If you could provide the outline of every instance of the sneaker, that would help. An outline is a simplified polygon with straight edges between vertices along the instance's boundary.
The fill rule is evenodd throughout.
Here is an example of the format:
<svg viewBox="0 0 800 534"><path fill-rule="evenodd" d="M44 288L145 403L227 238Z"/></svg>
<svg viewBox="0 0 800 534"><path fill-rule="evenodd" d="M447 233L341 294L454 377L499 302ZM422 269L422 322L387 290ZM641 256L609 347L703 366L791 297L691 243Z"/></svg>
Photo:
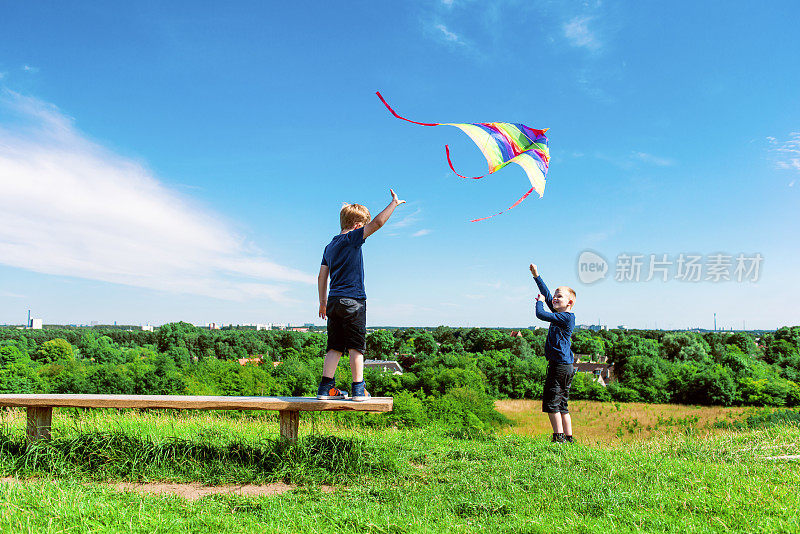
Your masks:
<svg viewBox="0 0 800 534"><path fill-rule="evenodd" d="M565 442L566 438L564 434L562 433L553 433L552 437L551 442L556 443L561 443Z"/></svg>
<svg viewBox="0 0 800 534"><path fill-rule="evenodd" d="M564 437L564 441L568 443L574 443L574 440L572 435L565 435Z"/></svg>
<svg viewBox="0 0 800 534"><path fill-rule="evenodd" d="M318 390L317 399L320 400L334 400L347 399L348 393L339 389L334 386L321 386Z"/></svg>
<svg viewBox="0 0 800 534"><path fill-rule="evenodd" d="M365 401L371 398L370 393L366 390L364 381L357 383L352 383L352 387L353 395L351 400L356 401Z"/></svg>

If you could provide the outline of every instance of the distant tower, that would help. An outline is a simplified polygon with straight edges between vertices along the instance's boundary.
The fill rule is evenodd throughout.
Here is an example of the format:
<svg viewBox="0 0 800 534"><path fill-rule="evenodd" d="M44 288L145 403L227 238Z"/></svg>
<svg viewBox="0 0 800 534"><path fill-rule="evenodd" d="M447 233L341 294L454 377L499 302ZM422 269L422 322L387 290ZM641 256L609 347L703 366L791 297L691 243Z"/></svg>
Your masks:
<svg viewBox="0 0 800 534"><path fill-rule="evenodd" d="M714 313L714 331L717 331L717 324L716 317L716 313Z"/></svg>
<svg viewBox="0 0 800 534"><path fill-rule="evenodd" d="M28 316L27 325L25 326L30 327L32 326L31 319L31 311L29 308L28 312Z"/></svg>

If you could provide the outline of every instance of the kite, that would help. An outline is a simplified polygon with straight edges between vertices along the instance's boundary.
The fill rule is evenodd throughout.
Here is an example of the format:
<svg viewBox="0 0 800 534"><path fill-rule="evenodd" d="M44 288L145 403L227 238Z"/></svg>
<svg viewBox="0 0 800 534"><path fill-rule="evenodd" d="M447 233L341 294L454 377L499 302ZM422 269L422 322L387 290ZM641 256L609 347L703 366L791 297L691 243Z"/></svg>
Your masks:
<svg viewBox="0 0 800 534"><path fill-rule="evenodd" d="M448 164L453 172L461 178L470 179L479 179L495 172L511 163L515 163L524 169L532 187L516 202L508 208L494 215L473 220L469 222L481 221L501 214L517 206L534 191L543 196L550 159L548 141L544 130L534 129L519 123L504 123L500 122L484 123L424 123L410 120L397 114L388 104L379 92L375 92L390 112L397 118L416 124L426 126L434 126L445 125L457 127L472 139L486 158L489 166L489 172L483 176L469 177L458 173L453 166L450 156L449 145L445 146Z"/></svg>

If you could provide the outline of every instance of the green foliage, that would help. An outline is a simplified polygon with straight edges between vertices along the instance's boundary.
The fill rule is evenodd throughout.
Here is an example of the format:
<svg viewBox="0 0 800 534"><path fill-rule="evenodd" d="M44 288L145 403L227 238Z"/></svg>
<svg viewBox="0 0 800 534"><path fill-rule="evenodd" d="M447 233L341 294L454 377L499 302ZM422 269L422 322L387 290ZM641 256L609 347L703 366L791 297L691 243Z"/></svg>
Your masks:
<svg viewBox="0 0 800 534"><path fill-rule="evenodd" d="M368 334L366 339L367 347L367 353L371 359L392 359L390 358L394 353L394 349L396 341L392 333L386 330L378 330Z"/></svg>
<svg viewBox="0 0 800 534"><path fill-rule="evenodd" d="M0 388L7 392L267 395L314 395L319 381L326 342L325 334L225 329L213 332L180 322L163 325L155 333L96 328L25 330L0 327ZM577 375L571 392L574 399L685 403L725 405L800 406L800 327L785 327L757 338L752 333L703 333L648 331L576 331L572 351L599 356L605 354L614 366L614 380L606 389L582 374ZM372 395L395 396L404 392L439 398L460 387L495 398L541 398L547 362L543 358L546 329L524 329L512 338L510 330L439 327L431 330L416 328L374 331L368 335L368 357L393 358L398 351L405 371L401 376L368 369L365 375ZM351 382L346 357L336 372L340 384ZM239 365L237 359L257 357L264 361L260 364Z"/></svg>
<svg viewBox="0 0 800 534"><path fill-rule="evenodd" d="M45 363L48 363L62 361L71 361L74 356L74 351L72 345L64 339L58 338L45 342L35 354L35 360Z"/></svg>

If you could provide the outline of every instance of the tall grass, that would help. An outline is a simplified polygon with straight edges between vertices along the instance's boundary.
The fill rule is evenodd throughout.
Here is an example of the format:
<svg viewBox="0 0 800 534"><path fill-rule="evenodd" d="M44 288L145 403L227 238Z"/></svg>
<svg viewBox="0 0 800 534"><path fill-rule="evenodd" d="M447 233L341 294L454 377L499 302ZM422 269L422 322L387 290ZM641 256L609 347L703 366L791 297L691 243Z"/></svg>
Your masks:
<svg viewBox="0 0 800 534"><path fill-rule="evenodd" d="M719 430L706 436L677 429L649 440L625 441L594 446L550 444L544 436L482 435L480 439L452 439L444 426L410 429L338 427L333 420L306 421L297 446L282 445L271 437L273 422L254 417L214 421L214 415L176 420L167 414L103 413L77 425L58 414L52 443L24 449L21 426L9 419L0 451L0 476L13 475L24 482L0 484L0 500L6 505L0 516L0 532L321 532L353 533L392 532L800 532L800 471L796 464L765 459L775 453L798 454L800 428L789 426L740 431ZM138 478L229 482L288 480L305 484L285 494L265 497L209 496L193 503L180 498L121 493L97 480L133 480ZM333 483L336 491L324 494L316 487L320 482ZM286 471L271 460L273 456L291 467ZM150 429L142 435L132 431L144 425Z"/></svg>

